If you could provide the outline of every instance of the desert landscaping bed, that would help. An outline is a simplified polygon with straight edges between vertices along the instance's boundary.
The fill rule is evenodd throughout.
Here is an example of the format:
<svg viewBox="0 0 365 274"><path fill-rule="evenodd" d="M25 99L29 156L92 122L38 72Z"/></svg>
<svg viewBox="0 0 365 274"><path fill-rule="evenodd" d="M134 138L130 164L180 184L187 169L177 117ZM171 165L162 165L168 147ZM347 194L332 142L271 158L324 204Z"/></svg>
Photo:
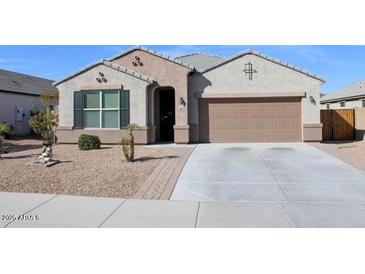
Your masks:
<svg viewBox="0 0 365 274"><path fill-rule="evenodd" d="M332 142L312 143L313 146L339 159L361 170L365 171L365 141L340 141L338 142Z"/></svg>
<svg viewBox="0 0 365 274"><path fill-rule="evenodd" d="M100 150L80 151L76 145L68 144L58 144L54 146L54 158L62 162L52 167L46 168L36 168L27 166L27 164L35 160L41 151L42 141L33 139L23 139L21 140L5 140L4 149L7 153L1 155L0 164L0 191L5 192L20 192L64 194L109 197L121 197L126 198L133 197L143 185L148 177L160 163L163 159L167 159L171 157L177 157L174 149L165 149L147 148L143 146L136 146L136 161L132 163L128 163L124 159L119 146L115 145L103 145Z"/></svg>

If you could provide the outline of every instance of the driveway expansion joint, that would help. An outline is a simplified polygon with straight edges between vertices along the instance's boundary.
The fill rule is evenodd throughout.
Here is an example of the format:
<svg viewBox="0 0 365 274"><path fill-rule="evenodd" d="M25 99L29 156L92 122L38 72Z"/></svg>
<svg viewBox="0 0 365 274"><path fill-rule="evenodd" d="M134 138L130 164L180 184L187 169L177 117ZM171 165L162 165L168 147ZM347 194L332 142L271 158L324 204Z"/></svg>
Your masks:
<svg viewBox="0 0 365 274"><path fill-rule="evenodd" d="M278 204L279 208L280 208L290 224L292 228L295 228L294 222L292 221L289 215L282 206L280 202ZM290 203L292 202L287 202Z"/></svg>
<svg viewBox="0 0 365 274"><path fill-rule="evenodd" d="M365 210L365 206L364 206L360 203L358 202L354 204L356 204L356 205Z"/></svg>
<svg viewBox="0 0 365 274"><path fill-rule="evenodd" d="M284 188L274 171L273 169L267 160L268 159L263 158L264 161L267 166L271 172L275 179L278 184L288 200L290 202L292 201L287 193Z"/></svg>

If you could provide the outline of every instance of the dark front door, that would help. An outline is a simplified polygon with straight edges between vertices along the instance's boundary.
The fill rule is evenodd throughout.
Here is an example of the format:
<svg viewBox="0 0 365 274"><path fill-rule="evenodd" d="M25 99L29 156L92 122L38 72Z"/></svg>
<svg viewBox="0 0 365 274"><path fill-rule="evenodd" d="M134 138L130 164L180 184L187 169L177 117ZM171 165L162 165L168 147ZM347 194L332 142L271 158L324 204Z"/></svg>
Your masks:
<svg viewBox="0 0 365 274"><path fill-rule="evenodd" d="M174 132L173 128L175 121L175 99L174 90L172 89L169 89L165 90L160 90L160 97L159 95L160 100L159 104L160 108L160 114L159 112L160 122L160 141L168 142L173 141L174 141Z"/></svg>

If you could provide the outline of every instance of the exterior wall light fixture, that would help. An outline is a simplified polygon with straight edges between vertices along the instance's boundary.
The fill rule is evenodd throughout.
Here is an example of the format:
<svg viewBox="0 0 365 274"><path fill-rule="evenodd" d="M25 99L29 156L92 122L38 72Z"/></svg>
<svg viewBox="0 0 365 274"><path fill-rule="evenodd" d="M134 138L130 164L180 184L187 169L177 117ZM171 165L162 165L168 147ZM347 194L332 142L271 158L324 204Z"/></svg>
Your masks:
<svg viewBox="0 0 365 274"><path fill-rule="evenodd" d="M183 109L186 105L186 104L185 100L181 97L179 99L179 109Z"/></svg>
<svg viewBox="0 0 365 274"><path fill-rule="evenodd" d="M311 103L314 105L316 105L316 101L313 96L310 96L309 98Z"/></svg>

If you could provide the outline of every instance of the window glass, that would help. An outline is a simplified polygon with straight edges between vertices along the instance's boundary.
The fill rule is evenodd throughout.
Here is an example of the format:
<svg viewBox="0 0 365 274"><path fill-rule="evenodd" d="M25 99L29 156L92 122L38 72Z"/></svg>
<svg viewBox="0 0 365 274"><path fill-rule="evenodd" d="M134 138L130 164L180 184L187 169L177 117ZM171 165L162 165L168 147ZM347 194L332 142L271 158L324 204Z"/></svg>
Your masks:
<svg viewBox="0 0 365 274"><path fill-rule="evenodd" d="M117 110L103 110L102 113L102 120L103 128L118 128L118 119L119 111Z"/></svg>
<svg viewBox="0 0 365 274"><path fill-rule="evenodd" d="M100 126L100 111L96 110L98 111L84 111L84 127L87 128L99 128Z"/></svg>
<svg viewBox="0 0 365 274"><path fill-rule="evenodd" d="M345 102L340 102L340 107L345 107Z"/></svg>
<svg viewBox="0 0 365 274"><path fill-rule="evenodd" d="M88 109L93 108L100 108L100 93L98 92L86 92L85 95L84 100L85 98L84 104L84 108Z"/></svg>
<svg viewBox="0 0 365 274"><path fill-rule="evenodd" d="M102 106L104 108L118 108L119 106L119 91L103 91L102 94L103 101Z"/></svg>
<svg viewBox="0 0 365 274"><path fill-rule="evenodd" d="M75 102L74 117L76 121L75 126L76 124L81 128L115 128L124 127L129 124L129 91L111 91L88 91L84 92L84 97L75 98ZM84 109L77 110L76 105L81 103L83 101Z"/></svg>

